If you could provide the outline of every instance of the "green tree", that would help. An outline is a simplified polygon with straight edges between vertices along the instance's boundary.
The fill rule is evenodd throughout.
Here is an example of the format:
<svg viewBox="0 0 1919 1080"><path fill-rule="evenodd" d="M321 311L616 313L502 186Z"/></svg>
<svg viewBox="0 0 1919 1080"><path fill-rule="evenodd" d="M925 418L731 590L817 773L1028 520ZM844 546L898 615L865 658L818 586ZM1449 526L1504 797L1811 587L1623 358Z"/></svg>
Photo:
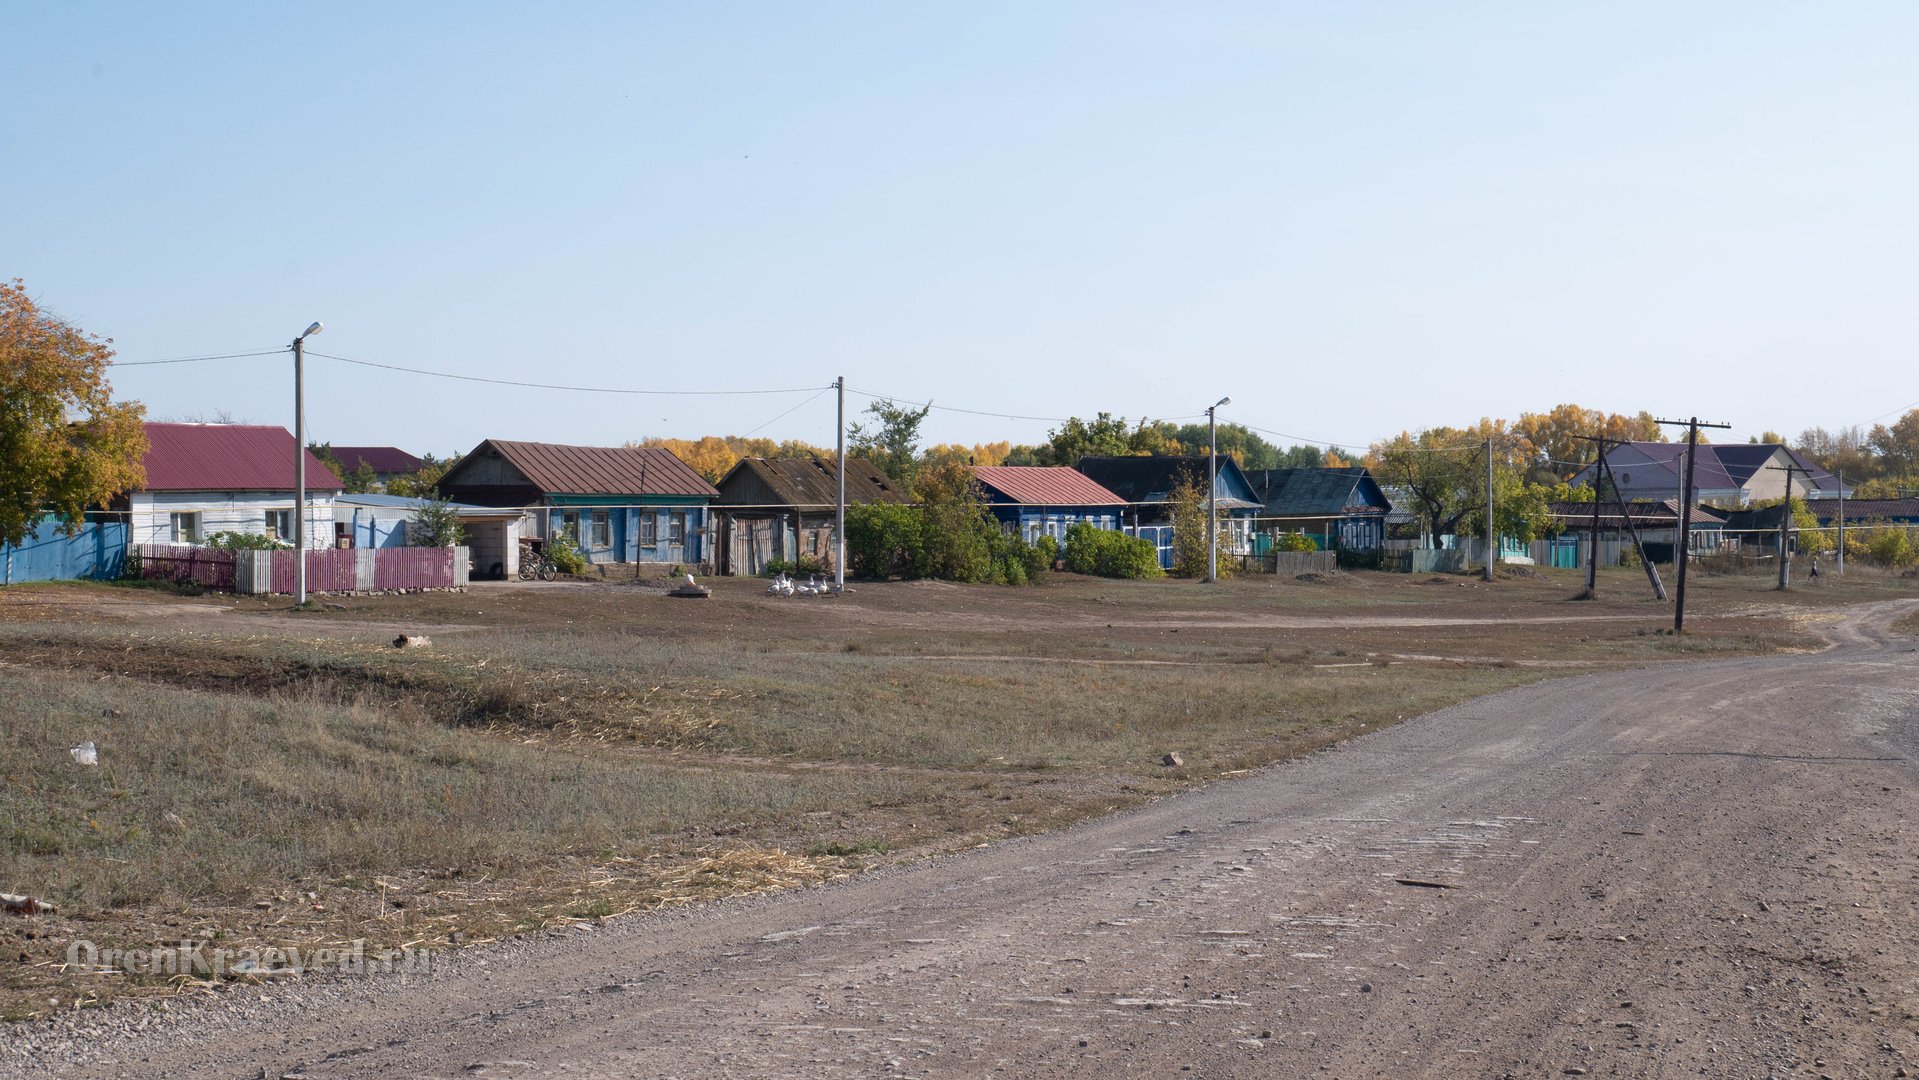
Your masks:
<svg viewBox="0 0 1919 1080"><path fill-rule="evenodd" d="M1125 419L1102 410L1090 421L1072 416L1059 427L1048 432L1048 444L1040 451L1041 464L1072 467L1084 456L1126 456L1134 453L1131 440L1132 433Z"/></svg>
<svg viewBox="0 0 1919 1080"><path fill-rule="evenodd" d="M437 482L460 461L464 454L456 453L441 460L429 453L424 456L422 467L413 473L395 477L387 483L387 493L418 498L434 498L438 496Z"/></svg>
<svg viewBox="0 0 1919 1080"><path fill-rule="evenodd" d="M1242 469L1268 469L1282 466L1279 449L1258 434L1238 423L1222 422L1217 425L1216 442L1218 453L1222 456L1231 456ZM1177 441L1192 454L1206 454L1209 447L1209 430L1207 424L1195 422L1183 425L1177 429ZM1311 454L1310 464L1318 464L1318 453Z"/></svg>
<svg viewBox="0 0 1919 1080"><path fill-rule="evenodd" d="M466 540L463 521L448 501L431 496L416 513L406 530L407 546L437 548L458 546Z"/></svg>
<svg viewBox="0 0 1919 1080"><path fill-rule="evenodd" d="M1218 517L1208 517L1207 489L1198 482L1199 476L1189 471L1183 474L1179 482L1170 492L1168 498L1173 520L1173 574L1177 576L1202 578L1206 576L1210 558L1209 537L1217 534L1221 549L1227 547L1229 539ZM1229 564L1221 562L1218 568L1220 578L1229 576Z"/></svg>
<svg viewBox="0 0 1919 1080"><path fill-rule="evenodd" d="M143 461L147 448L141 404L113 402L106 374L113 353L110 343L40 310L18 279L0 285L0 543L19 544L49 512L60 519L69 533L78 531L88 507L104 505L113 495L136 488L145 480Z"/></svg>
<svg viewBox="0 0 1919 1080"><path fill-rule="evenodd" d="M866 458L893 479L910 488L916 463L920 426L930 412L931 403L916 409L883 399L871 403L865 411L874 418L867 424L855 423L846 430L850 456Z"/></svg>

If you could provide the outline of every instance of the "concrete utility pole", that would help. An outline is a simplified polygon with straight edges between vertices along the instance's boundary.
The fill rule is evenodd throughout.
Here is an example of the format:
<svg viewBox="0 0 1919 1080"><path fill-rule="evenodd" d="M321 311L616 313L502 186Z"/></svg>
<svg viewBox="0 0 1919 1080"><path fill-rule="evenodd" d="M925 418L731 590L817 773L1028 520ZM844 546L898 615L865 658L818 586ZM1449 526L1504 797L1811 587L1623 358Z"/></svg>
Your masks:
<svg viewBox="0 0 1919 1080"><path fill-rule="evenodd" d="M1694 416L1685 421L1655 420L1658 424L1670 426L1684 426L1688 428L1686 463L1682 489L1682 503L1680 509L1680 534L1678 539L1675 597L1674 634L1682 633L1683 629L1692 508L1695 501L1694 492L1696 454L1699 428L1729 429L1731 425L1702 423Z"/></svg>
<svg viewBox="0 0 1919 1080"><path fill-rule="evenodd" d="M1804 472L1810 477L1810 471L1795 465L1783 466L1767 466L1767 471L1782 471L1786 473L1784 501L1781 505L1780 525L1777 542L1778 546L1779 568L1777 591L1788 590L1790 583L1791 530L1792 519L1793 473Z"/></svg>
<svg viewBox="0 0 1919 1080"><path fill-rule="evenodd" d="M292 341L295 372L294 464L295 468L296 503L294 510L294 534L295 596L297 607L307 603L307 572L306 527L307 507L305 462L306 458L303 400L303 343L305 338L322 332L323 323L316 321Z"/></svg>
<svg viewBox="0 0 1919 1080"><path fill-rule="evenodd" d="M1217 582L1217 527L1216 490L1217 486L1216 409L1231 403L1230 397L1225 397L1207 410L1209 425L1209 477L1207 526L1209 545L1207 583Z"/></svg>
<svg viewBox="0 0 1919 1080"><path fill-rule="evenodd" d="M1494 580L1494 563L1497 557L1499 540L1496 534L1494 498L1493 439L1489 436L1485 441L1486 471L1486 541L1487 545L1483 580L1490 583Z"/></svg>
<svg viewBox="0 0 1919 1080"><path fill-rule="evenodd" d="M837 492L834 565L835 569L835 594L844 592L846 547L845 538L846 479L845 442L845 380L843 375L836 379L838 403L838 416L836 432Z"/></svg>

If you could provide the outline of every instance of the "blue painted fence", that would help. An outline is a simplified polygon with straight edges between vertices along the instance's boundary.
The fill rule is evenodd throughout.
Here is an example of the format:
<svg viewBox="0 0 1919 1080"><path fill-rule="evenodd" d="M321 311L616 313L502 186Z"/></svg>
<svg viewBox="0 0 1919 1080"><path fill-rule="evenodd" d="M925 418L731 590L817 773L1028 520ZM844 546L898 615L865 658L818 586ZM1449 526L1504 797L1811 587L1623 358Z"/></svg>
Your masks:
<svg viewBox="0 0 1919 1080"><path fill-rule="evenodd" d="M36 581L119 577L124 567L129 527L123 522L86 522L75 536L65 536L57 519L47 519L19 546L0 545L0 585Z"/></svg>

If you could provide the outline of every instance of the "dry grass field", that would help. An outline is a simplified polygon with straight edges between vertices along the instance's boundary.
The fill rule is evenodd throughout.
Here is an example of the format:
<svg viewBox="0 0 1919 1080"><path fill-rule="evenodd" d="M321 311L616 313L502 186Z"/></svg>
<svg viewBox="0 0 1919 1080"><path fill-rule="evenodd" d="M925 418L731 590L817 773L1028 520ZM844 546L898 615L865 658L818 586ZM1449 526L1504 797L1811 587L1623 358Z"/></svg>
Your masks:
<svg viewBox="0 0 1919 1080"><path fill-rule="evenodd" d="M879 863L1049 828L1278 760L1478 694L1602 668L1816 646L1821 608L1915 592L1914 580L1863 573L1778 595L1760 579L1695 577L1688 636L1662 634L1671 617L1636 571L1606 571L1599 601L1569 602L1578 580L1569 570L1499 580L1358 573L1306 581L1253 576L1213 586L1175 581L1125 583L1056 575L1028 589L913 583L860 584L844 598L771 598L757 581L717 581L711 600L670 600L656 579L483 584L461 594L339 598L308 614L286 602L100 585L18 586L0 591L0 885L57 906L53 914L0 917L0 945L19 958L0 975L0 1014L17 1018L125 994L208 990L205 980L82 972L65 966L67 944L274 946L456 946L705 897L817 882ZM99 765L78 765L66 749L88 739L99 745ZM431 635L429 648L393 648L398 633Z"/></svg>

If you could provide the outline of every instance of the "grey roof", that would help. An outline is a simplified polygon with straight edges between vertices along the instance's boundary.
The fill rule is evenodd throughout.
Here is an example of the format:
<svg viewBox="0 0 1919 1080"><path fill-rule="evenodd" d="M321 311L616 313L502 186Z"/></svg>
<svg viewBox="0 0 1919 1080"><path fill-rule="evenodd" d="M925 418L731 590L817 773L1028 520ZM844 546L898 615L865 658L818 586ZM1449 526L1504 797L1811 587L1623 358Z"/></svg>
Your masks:
<svg viewBox="0 0 1919 1080"><path fill-rule="evenodd" d="M1739 490L1745 485L1727 472L1711 444L1701 443L1695 467L1694 491ZM1686 444L1648 441L1631 441L1620 445L1648 458L1652 467L1659 468L1670 474L1674 485L1678 484L1682 475ZM1611 464L1613 472L1630 474L1633 469L1648 467L1637 462L1624 462L1614 459ZM1575 477L1575 482L1590 482L1589 475L1595 471L1595 466L1589 466Z"/></svg>
<svg viewBox="0 0 1919 1080"><path fill-rule="evenodd" d="M1266 514L1277 517L1313 517L1358 514L1384 514L1390 511L1391 503L1365 467L1355 466L1339 468L1287 468L1246 471L1246 477L1256 494L1264 500Z"/></svg>

